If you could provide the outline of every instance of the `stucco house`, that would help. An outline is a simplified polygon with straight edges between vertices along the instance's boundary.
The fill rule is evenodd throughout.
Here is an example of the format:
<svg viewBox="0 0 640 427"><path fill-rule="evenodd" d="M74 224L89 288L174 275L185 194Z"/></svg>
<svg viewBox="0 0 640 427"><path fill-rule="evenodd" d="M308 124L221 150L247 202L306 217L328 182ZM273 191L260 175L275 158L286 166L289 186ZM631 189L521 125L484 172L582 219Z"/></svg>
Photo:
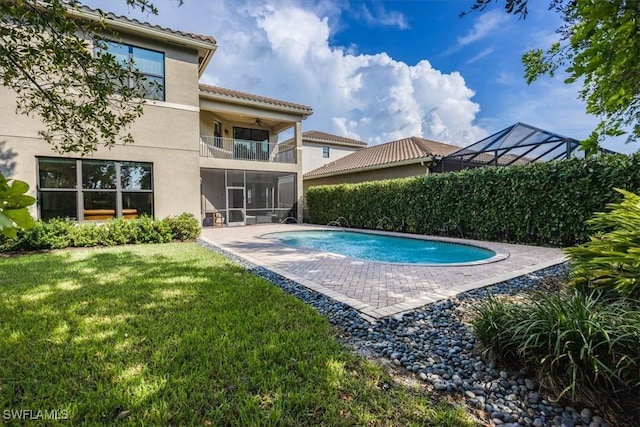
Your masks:
<svg viewBox="0 0 640 427"><path fill-rule="evenodd" d="M80 221L103 220L120 217L133 218L145 214L160 217L187 212L212 224L242 225L262 221L277 221L289 215L302 219L302 121L314 112L310 107L293 103L198 83L218 45L213 37L182 32L109 14L105 18L108 27L119 34L121 40L108 45L136 60L145 61L145 74L149 69L149 78L161 83L163 90L146 100L143 116L130 129L136 143L99 150L87 158L72 154L58 155L37 134L43 125L38 119L16 114L15 93L0 85L0 170L8 177L26 181L31 187L30 194L37 198L37 204L31 208L31 214L40 219L62 217ZM86 8L79 12L83 19L101 20L97 11ZM286 146L278 143L278 135L285 131L294 136Z"/></svg>
<svg viewBox="0 0 640 427"><path fill-rule="evenodd" d="M460 149L459 147L417 137L410 137L362 149L332 162L319 167L304 174L304 191L313 186L346 183L354 183L406 177L428 174L432 166L445 156Z"/></svg>
<svg viewBox="0 0 640 427"><path fill-rule="evenodd" d="M304 174L367 147L365 142L328 133L315 130L302 132L302 173ZM295 146L295 141L293 138L282 143L286 145Z"/></svg>

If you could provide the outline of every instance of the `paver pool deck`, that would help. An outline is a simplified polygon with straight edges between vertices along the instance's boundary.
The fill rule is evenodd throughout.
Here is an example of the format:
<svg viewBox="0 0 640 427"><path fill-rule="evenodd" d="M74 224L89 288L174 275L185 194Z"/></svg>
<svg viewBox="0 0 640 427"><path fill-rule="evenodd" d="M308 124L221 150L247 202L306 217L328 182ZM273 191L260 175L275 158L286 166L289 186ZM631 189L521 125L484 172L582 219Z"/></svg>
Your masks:
<svg viewBox="0 0 640 427"><path fill-rule="evenodd" d="M435 266L385 263L345 257L340 255L286 246L275 239L260 237L265 234L276 232L327 229L337 229L319 226L290 224L267 224L238 227L203 228L201 239L226 251L354 308L366 318L373 320L397 314L457 295L462 292L494 284L564 262L566 258L560 249L428 236L411 235L412 237L470 244L487 248L499 253L508 253L508 258L485 264L462 266ZM408 236L401 233L377 232L385 235Z"/></svg>

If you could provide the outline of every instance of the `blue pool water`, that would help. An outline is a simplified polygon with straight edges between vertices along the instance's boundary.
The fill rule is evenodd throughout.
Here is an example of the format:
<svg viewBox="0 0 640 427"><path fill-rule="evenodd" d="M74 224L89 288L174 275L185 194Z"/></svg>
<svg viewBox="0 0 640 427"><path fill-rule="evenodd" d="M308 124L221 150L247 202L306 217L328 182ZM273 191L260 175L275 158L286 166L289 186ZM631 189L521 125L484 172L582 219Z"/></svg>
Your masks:
<svg viewBox="0 0 640 427"><path fill-rule="evenodd" d="M318 230L316 231L299 231L270 233L263 236L276 239L285 245L334 253L350 257L374 261L417 264L441 264L466 263L488 259L496 255L493 251L473 246L443 242L346 231L336 231Z"/></svg>

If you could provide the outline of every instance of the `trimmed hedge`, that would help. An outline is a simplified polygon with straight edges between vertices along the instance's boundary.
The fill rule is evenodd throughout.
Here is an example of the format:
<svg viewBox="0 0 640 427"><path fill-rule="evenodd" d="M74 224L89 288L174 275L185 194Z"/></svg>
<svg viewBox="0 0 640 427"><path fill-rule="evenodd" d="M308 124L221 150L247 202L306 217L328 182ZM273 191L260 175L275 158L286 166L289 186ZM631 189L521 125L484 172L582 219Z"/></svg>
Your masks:
<svg viewBox="0 0 640 427"><path fill-rule="evenodd" d="M472 239L555 246L570 246L586 241L590 235L585 223L596 211L602 211L606 205L620 199L620 194L613 191L613 187L634 191L640 190L640 155L609 155L596 158L568 160L508 167L486 167L447 173L437 173L418 177L361 183L311 187L306 194L311 223L326 224L343 215L353 228L382 228L417 234L463 236Z"/></svg>
<svg viewBox="0 0 640 427"><path fill-rule="evenodd" d="M78 223L61 219L54 219L47 221L37 221L32 228L19 230L17 236L11 239L0 236L0 252L27 251L76 247L109 246L128 244L155 243L165 243L174 240L192 240L198 237L200 233L199 221L191 214L184 213L178 216L155 220L148 216L133 220L117 219L102 223L94 223L90 222Z"/></svg>

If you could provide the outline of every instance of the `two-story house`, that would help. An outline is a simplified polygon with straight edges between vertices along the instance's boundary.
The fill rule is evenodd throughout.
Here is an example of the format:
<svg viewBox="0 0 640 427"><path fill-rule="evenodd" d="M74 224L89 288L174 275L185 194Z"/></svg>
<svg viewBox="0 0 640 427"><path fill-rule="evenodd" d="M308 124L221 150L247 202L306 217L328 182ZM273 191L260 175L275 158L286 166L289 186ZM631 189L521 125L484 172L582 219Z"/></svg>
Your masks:
<svg viewBox="0 0 640 427"><path fill-rule="evenodd" d="M144 214L161 217L187 212L210 223L237 225L260 221L277 221L289 216L302 218L302 165L300 153L302 142L301 122L313 112L310 107L198 83L217 47L214 37L181 32L110 14L106 16L106 25L118 34L119 40L109 43L109 50L145 65L140 69L149 79L160 83L162 90L151 93L144 106L144 114L130 129L136 143L126 145L118 144L110 149L100 149L86 158L74 154L58 155L37 135L43 124L36 118L16 114L15 93L0 85L0 168L6 177L26 181L31 187L30 194L37 198L37 204L32 207L32 215L40 219L60 217L81 221L110 219L119 217L134 218ZM278 144L278 133L293 130L293 145ZM84 19L103 19L96 11L86 8L79 15Z"/></svg>
<svg viewBox="0 0 640 427"><path fill-rule="evenodd" d="M362 141L315 130L302 132L302 173L304 174L367 147L366 143ZM282 143L285 145L295 146L295 139L292 138Z"/></svg>

